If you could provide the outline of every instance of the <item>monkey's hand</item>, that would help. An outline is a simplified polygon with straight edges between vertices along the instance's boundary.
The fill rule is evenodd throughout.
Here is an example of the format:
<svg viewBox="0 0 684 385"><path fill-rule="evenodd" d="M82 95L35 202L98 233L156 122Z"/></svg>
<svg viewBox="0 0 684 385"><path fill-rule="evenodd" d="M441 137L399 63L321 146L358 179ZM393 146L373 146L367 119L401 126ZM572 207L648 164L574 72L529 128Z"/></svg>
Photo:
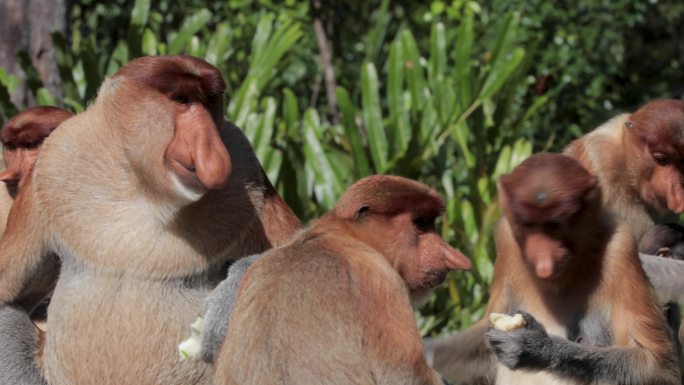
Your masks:
<svg viewBox="0 0 684 385"><path fill-rule="evenodd" d="M525 322L525 326L511 331L503 331L492 328L487 329L486 336L490 345L496 354L500 362L510 369L541 369L548 366L548 358L544 353L552 342L545 329L534 317L527 313L519 310L516 314L521 314Z"/></svg>

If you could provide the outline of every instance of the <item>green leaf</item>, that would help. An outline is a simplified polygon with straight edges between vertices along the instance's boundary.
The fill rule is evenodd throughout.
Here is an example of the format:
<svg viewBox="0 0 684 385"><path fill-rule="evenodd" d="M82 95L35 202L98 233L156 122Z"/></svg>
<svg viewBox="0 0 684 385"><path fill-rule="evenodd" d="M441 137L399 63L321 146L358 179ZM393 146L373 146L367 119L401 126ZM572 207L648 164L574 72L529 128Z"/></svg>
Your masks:
<svg viewBox="0 0 684 385"><path fill-rule="evenodd" d="M313 172L314 177L313 182L313 188L317 198L324 209L328 210L334 207L337 198L343 189L341 181L337 179L329 160L324 151L317 133L322 131L320 121L317 112L313 109L309 109L305 112L303 126L305 140L304 145L304 152L307 163Z"/></svg>
<svg viewBox="0 0 684 385"><path fill-rule="evenodd" d="M142 37L142 53L145 55L157 55L157 47L158 43L155 35L153 31L147 28L144 33Z"/></svg>
<svg viewBox="0 0 684 385"><path fill-rule="evenodd" d="M129 52L133 58L142 56L144 51L143 35L149 14L151 0L136 0L132 10L130 23L128 31L128 39L127 37Z"/></svg>
<svg viewBox="0 0 684 385"><path fill-rule="evenodd" d="M362 88L363 118L368 136L368 143L372 159L377 173L385 173L387 166L388 146L382 120L382 116L380 104L378 79L375 67L372 63L366 63L362 73Z"/></svg>
<svg viewBox="0 0 684 385"><path fill-rule="evenodd" d="M206 61L220 68L223 66L230 53L230 47L233 35L232 34L232 30L228 22L221 22L216 27L216 31L209 40L205 56Z"/></svg>
<svg viewBox="0 0 684 385"><path fill-rule="evenodd" d="M458 92L460 110L464 110L468 104L470 104L473 98L473 82L471 74L471 55L474 38L474 32L473 12L470 7L465 6L464 16L460 25L456 42L455 77L455 81Z"/></svg>
<svg viewBox="0 0 684 385"><path fill-rule="evenodd" d="M513 53L509 56L497 63L487 77L479 96L480 99L486 99L492 97L508 79L522 61L525 55L524 49L518 47L514 49Z"/></svg>
<svg viewBox="0 0 684 385"><path fill-rule="evenodd" d="M203 8L191 16L186 17L176 37L169 43L168 50L168 54L177 54L182 53L186 46L191 40L191 38L205 26L210 20L212 16L211 12L207 8Z"/></svg>
<svg viewBox="0 0 684 385"><path fill-rule="evenodd" d="M348 141L351 148L352 157L354 162L354 175L356 179L370 175L370 168L359 130L355 122L355 111L350 99L348 92L343 87L337 87L336 92L342 120L342 124L345 132L345 136Z"/></svg>
<svg viewBox="0 0 684 385"><path fill-rule="evenodd" d="M301 139L301 134L299 130L299 111L297 103L297 98L293 91L288 88L283 89L284 99L284 104L283 111L284 119L287 130L288 136L293 139L297 140Z"/></svg>
<svg viewBox="0 0 684 385"><path fill-rule="evenodd" d="M408 87L411 95L411 109L414 115L418 114L422 108L423 104L427 98L425 91L425 82L423 69L420 60L420 55L413 34L407 30L402 30L400 34L402 45L402 50L404 58L404 62L406 69L406 78L408 83Z"/></svg>
<svg viewBox="0 0 684 385"><path fill-rule="evenodd" d="M78 91L73 75L73 69L74 65L71 53L69 49L64 35L58 32L51 33L51 37L55 51L55 58L59 75L61 80L61 86L65 99L68 98L75 100L80 100L81 96Z"/></svg>
<svg viewBox="0 0 684 385"><path fill-rule="evenodd" d="M431 47L430 53L429 68L430 68L429 75L430 84L432 88L436 88L443 80L443 75L446 68L447 59L446 54L446 43L445 28L442 23L435 23L432 27L430 39Z"/></svg>
<svg viewBox="0 0 684 385"><path fill-rule="evenodd" d="M396 40L390 45L390 55L388 65L387 100L390 117L390 125L394 128L387 132L390 146L390 153L393 154L393 159L397 159L402 156L408 146L410 139L411 132L407 104L404 97L404 66L401 42Z"/></svg>
<svg viewBox="0 0 684 385"><path fill-rule="evenodd" d="M84 41L81 48L81 56L86 86L84 95L84 99L86 102L92 100L96 94L98 88L103 81L103 77L99 69L97 57L94 47L94 38L89 38Z"/></svg>
<svg viewBox="0 0 684 385"><path fill-rule="evenodd" d="M36 98L39 106L57 106L57 103L54 97L51 92L47 89L43 87L41 87L36 93Z"/></svg>

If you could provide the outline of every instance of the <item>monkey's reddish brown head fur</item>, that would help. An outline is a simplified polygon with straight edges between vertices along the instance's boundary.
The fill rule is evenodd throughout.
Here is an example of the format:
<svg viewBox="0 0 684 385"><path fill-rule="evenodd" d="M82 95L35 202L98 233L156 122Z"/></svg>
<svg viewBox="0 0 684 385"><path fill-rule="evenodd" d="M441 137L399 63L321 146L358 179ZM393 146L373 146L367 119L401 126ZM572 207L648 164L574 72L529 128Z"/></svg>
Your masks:
<svg viewBox="0 0 684 385"><path fill-rule="evenodd" d="M17 189L22 186L33 167L41 145L46 137L65 120L74 115L70 112L56 107L32 107L11 118L0 131L0 141L3 145L3 152L6 168L0 175L0 179L4 182L10 191L11 195L16 195Z"/></svg>
<svg viewBox="0 0 684 385"><path fill-rule="evenodd" d="M574 159L561 154L541 153L531 157L518 166L511 174L502 176L500 180L501 196L504 213L511 225L524 257L534 270L537 276L542 279L557 278L561 276L573 253L574 239L569 239L570 229L586 216L595 212L600 204L600 191L596 178L592 176Z"/></svg>
<svg viewBox="0 0 684 385"><path fill-rule="evenodd" d="M677 100L657 100L648 103L631 115L625 124L627 162L634 175L630 175L635 188L648 205L659 211L671 211L677 214L684 212L684 189L682 185L684 166L684 101Z"/></svg>
<svg viewBox="0 0 684 385"><path fill-rule="evenodd" d="M218 69L203 60L183 55L173 56L154 56L135 59L114 74L110 83L113 90L115 109L127 120L120 122L121 131L128 142L151 141L165 147L162 151L148 151L151 155L164 154L163 159L150 159L148 154L128 154L144 173L140 180L155 180L150 186L166 186L167 191L182 190L180 194L195 200L208 190L224 188L228 183L232 169L231 158L220 138L219 131L223 125L223 95L225 84ZM172 182L161 180L170 172ZM145 100L141 100L140 95L145 95Z"/></svg>
<svg viewBox="0 0 684 385"><path fill-rule="evenodd" d="M340 199L336 207L325 219L329 220L338 219L344 220L355 237L382 253L404 280L412 294L419 295L441 283L448 271L457 269L470 270L470 262L462 253L449 246L436 232L434 223L436 218L443 213L444 205L441 197L426 185L407 179L394 176L370 176L359 181L350 187Z"/></svg>

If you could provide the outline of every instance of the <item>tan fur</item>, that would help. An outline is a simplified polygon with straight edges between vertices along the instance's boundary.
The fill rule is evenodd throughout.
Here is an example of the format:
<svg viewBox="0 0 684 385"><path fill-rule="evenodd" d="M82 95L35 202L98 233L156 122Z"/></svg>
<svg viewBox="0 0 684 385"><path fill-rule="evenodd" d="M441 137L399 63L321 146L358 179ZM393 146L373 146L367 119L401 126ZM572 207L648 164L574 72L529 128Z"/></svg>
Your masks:
<svg viewBox="0 0 684 385"><path fill-rule="evenodd" d="M490 302L487 312L511 313L517 310L524 310L536 318L546 329L549 334L567 338L568 332L566 328L577 314L601 314L607 319L614 339L611 349L622 348L635 360L625 361L625 365L640 369L644 377L655 382L664 379L673 380L676 376L673 346L666 323L656 298L641 267L634 238L626 224L615 223L612 214L587 202L573 223L577 228L564 228L562 241L575 245L568 249L572 256L565 268L565 273L556 280L548 282L538 278L529 264L530 257L522 254L519 238L527 231L523 225L514 223L504 198L502 202L506 215L497 226L496 239L497 254L491 297L498 300ZM579 380L571 381L554 377L543 371L511 371L499 364L497 384L590 384ZM567 189L567 178L558 176L555 180L548 181L549 185ZM522 181L518 175L514 180L524 188L527 181ZM581 236L571 236L579 231ZM512 226L517 226L518 235Z"/></svg>
<svg viewBox="0 0 684 385"><path fill-rule="evenodd" d="M47 338L42 361L46 378L51 385L70 384L190 384L211 383L211 370L207 364L194 361L180 361L176 347L188 332L188 327L202 310L204 298L223 276L227 262L251 254L260 252L287 239L300 225L294 214L283 204L278 211L262 209L271 201L279 199L265 180L251 147L239 129L228 123L220 128L221 139L227 148L232 164L232 173L226 187L199 194L177 184L164 162L165 147L174 136L174 114L178 106L166 96L142 85L127 75L107 79L93 105L66 123L47 140L37 162L26 209L32 212L30 224L3 240L0 246L0 259L19 256L30 261L44 245L62 255L63 269L51 302ZM25 276L13 266L13 271L0 271L0 303L6 303L15 296ZM144 60L167 60L194 68L186 56ZM281 220L288 225L266 234L267 223Z"/></svg>
<svg viewBox="0 0 684 385"><path fill-rule="evenodd" d="M0 188L0 237L4 232L5 228L10 209L13 203L13 199L9 194L8 190L4 188Z"/></svg>
<svg viewBox="0 0 684 385"><path fill-rule="evenodd" d="M415 233L408 214L424 203L431 207L436 203L429 190L414 190L419 184L394 177L371 177L357 183L341 199L337 209L315 222L286 245L268 252L255 262L245 275L233 313L227 337L220 350L217 361L217 385L285 384L442 384L440 377L424 362L421 341L411 307L411 291L407 284L405 272L398 272L389 261L400 258L435 263L421 255L428 245L418 246L416 240L424 236ZM415 206L405 205L386 211L386 203L397 203L395 199L373 193L389 187L390 194L407 197L401 190L416 192L412 199ZM389 229L396 235L394 245L379 245L369 240L383 237ZM368 205L368 214L355 214L359 208ZM430 269L432 265L419 265L415 269ZM393 183L374 183L389 179ZM437 263L435 269L445 268Z"/></svg>
<svg viewBox="0 0 684 385"><path fill-rule="evenodd" d="M657 222L661 222L665 220L676 221L674 215L656 211L656 207L650 207L644 194L649 194L651 187L659 187L658 183L661 177L644 180L641 170L645 168L643 164L653 162L649 153L642 153L645 149L645 145L633 146L629 143L630 133L624 124L630 119L630 114L623 114L615 117L593 131L574 141L564 149L563 153L576 159L592 174L598 176L603 193L603 203L612 211L623 219L631 228L637 240ZM666 130L660 126L654 123L655 129ZM677 142L672 145L677 146Z"/></svg>

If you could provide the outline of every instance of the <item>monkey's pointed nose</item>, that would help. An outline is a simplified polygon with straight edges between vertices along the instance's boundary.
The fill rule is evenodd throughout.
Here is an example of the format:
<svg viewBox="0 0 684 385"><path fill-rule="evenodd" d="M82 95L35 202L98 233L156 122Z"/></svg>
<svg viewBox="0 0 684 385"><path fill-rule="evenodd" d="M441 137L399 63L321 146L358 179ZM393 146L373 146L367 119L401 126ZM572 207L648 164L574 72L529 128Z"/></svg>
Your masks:
<svg viewBox="0 0 684 385"><path fill-rule="evenodd" d="M456 249L453 249L449 252L445 253L445 258L448 268L452 270L469 270L473 267L469 260L463 253Z"/></svg>

